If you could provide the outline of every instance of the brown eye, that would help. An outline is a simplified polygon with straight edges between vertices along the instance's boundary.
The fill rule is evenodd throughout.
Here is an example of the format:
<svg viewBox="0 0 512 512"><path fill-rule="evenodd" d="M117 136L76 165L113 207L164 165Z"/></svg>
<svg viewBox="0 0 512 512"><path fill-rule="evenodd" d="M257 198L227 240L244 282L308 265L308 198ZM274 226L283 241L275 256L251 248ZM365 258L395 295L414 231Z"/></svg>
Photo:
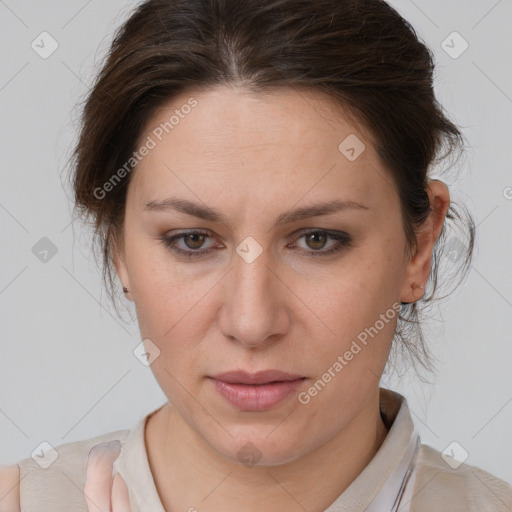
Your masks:
<svg viewBox="0 0 512 512"><path fill-rule="evenodd" d="M197 258L205 256L211 251L211 247L203 247L211 237L210 233L195 231L188 232L182 232L173 236L161 236L160 238L166 248L178 255L188 258Z"/></svg>
<svg viewBox="0 0 512 512"><path fill-rule="evenodd" d="M323 232L316 232L310 233L305 235L305 238L309 247L312 249L317 250L324 248L328 238L327 234Z"/></svg>
<svg viewBox="0 0 512 512"><path fill-rule="evenodd" d="M203 245L206 235L205 235L201 233L191 233L183 236L183 240L186 246L190 249L199 249Z"/></svg>
<svg viewBox="0 0 512 512"><path fill-rule="evenodd" d="M313 231L303 232L297 241L295 242L294 247L298 246L297 242L300 241L306 246L301 248L307 255L316 257L333 255L352 246L352 237L347 233L343 232L320 230L318 229Z"/></svg>

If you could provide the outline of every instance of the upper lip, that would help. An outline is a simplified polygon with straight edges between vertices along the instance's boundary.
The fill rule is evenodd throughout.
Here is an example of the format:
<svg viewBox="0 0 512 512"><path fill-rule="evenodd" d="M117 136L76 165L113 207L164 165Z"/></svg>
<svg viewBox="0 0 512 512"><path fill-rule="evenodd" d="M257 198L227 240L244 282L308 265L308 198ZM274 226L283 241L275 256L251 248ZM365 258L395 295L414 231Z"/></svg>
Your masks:
<svg viewBox="0 0 512 512"><path fill-rule="evenodd" d="M238 370L239 371L231 371L218 374L212 376L213 379L227 383L236 384L263 384L280 381L289 381L304 378L303 376L288 373L277 370L266 370L251 374L247 372Z"/></svg>

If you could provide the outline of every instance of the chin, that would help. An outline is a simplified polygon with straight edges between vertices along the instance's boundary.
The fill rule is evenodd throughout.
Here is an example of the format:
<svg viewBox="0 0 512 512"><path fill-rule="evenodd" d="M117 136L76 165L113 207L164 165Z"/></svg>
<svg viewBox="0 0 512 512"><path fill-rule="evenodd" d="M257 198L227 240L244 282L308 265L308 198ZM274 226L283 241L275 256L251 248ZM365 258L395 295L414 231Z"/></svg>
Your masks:
<svg viewBox="0 0 512 512"><path fill-rule="evenodd" d="M277 432L269 434L275 426L270 429L265 429L255 433L253 428L251 434L240 432L232 437L223 437L221 444L215 440L208 440L211 447L222 456L231 462L248 467L277 466L286 464L294 461L303 456L307 449L303 442L299 441L305 437L296 433L292 434L283 429L278 435Z"/></svg>

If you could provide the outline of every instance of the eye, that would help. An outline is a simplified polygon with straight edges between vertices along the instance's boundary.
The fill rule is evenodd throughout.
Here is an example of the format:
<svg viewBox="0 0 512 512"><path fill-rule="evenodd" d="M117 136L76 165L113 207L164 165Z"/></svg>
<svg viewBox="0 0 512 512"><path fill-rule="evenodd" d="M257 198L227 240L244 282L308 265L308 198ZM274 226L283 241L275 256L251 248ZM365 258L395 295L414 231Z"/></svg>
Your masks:
<svg viewBox="0 0 512 512"><path fill-rule="evenodd" d="M312 230L307 232L303 232L298 239L299 240L304 239L308 247L314 250L306 250L305 252L315 257L318 256L327 256L338 252L351 245L352 239L349 234L343 232L320 230ZM329 238L335 242L326 250L322 250L326 245Z"/></svg>
<svg viewBox="0 0 512 512"><path fill-rule="evenodd" d="M308 245L312 250L302 250L308 255L315 256L327 256L339 252L352 243L352 239L349 234L343 232L320 230L319 229L301 233L297 240L304 239ZM187 231L171 236L161 236L162 243L171 251L186 258L197 258L205 256L210 253L212 247L201 250L207 239L211 237L209 232L197 231ZM327 250L323 250L329 239L335 242ZM292 248L296 246L296 242L293 242Z"/></svg>
<svg viewBox="0 0 512 512"><path fill-rule="evenodd" d="M184 257L197 257L202 256L209 252L209 249L198 251L204 243L205 239L210 237L209 232L193 231L182 232L170 237L166 236L161 237L163 244L170 250ZM183 248L178 246L178 241L182 241L186 248Z"/></svg>

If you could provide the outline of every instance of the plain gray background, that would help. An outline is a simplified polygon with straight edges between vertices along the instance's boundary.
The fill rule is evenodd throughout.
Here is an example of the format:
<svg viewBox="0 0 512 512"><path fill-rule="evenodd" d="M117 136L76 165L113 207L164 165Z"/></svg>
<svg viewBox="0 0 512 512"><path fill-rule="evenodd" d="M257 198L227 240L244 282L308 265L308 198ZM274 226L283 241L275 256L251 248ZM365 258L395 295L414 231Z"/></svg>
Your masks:
<svg viewBox="0 0 512 512"><path fill-rule="evenodd" d="M57 445L132 426L145 414L166 401L150 371L132 353L141 341L135 322L119 320L108 303L91 249L90 234L80 225L71 225L69 191L62 184L64 168L75 136L76 105L91 84L94 70L109 45L113 31L137 3L123 0L57 1L0 0L0 35L2 62L0 73L0 125L1 155L0 220L1 231L0 272L1 350L0 361L0 463L7 464L28 456L43 441ZM512 483L512 271L512 178L510 153L512 129L512 0L421 1L395 0L391 3L408 19L434 52L437 64L436 86L438 97L471 144L460 175L453 183L447 179L454 200L462 200L470 208L478 225L475 258L466 282L443 304L442 312L428 325L428 342L440 363L432 384L420 383L411 375L382 382L406 396L423 441L442 451L455 440L468 454L467 463L480 467ZM56 51L44 60L30 45L45 30L59 43ZM36 255L42 237L49 238L57 251L42 262Z"/></svg>

